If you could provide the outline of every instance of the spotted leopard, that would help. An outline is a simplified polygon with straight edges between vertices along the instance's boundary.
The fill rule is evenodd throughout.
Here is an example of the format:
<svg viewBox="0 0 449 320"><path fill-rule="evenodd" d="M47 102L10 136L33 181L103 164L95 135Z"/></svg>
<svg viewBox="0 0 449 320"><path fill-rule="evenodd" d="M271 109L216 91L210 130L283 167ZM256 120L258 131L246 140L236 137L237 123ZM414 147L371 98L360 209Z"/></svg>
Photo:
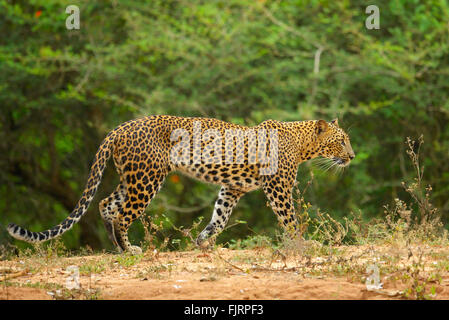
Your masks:
<svg viewBox="0 0 449 320"><path fill-rule="evenodd" d="M195 240L198 245L203 246L213 240L225 227L237 202L245 193L262 188L281 226L292 235L297 231L292 191L299 163L321 156L332 160L337 166L347 166L355 156L348 135L339 127L337 119L330 122L318 120L287 122L267 120L252 128L209 118L193 118L158 115L125 122L110 132L101 144L95 156L83 194L70 215L61 224L42 232L32 232L12 223L8 225L8 231L13 237L29 242L40 242L55 238L69 230L86 213L99 185L108 159L112 156L121 181L111 195L100 202L99 209L109 237L119 251L142 252L139 247L131 245L128 239L128 228L143 212L160 189L169 172L177 171L205 182L221 185L210 222Z"/></svg>

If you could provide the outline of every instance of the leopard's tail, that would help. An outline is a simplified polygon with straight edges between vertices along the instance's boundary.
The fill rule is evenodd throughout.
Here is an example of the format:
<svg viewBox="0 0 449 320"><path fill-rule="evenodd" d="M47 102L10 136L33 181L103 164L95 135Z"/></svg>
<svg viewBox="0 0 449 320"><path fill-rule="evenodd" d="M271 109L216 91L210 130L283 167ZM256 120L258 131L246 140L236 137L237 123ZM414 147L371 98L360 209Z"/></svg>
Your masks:
<svg viewBox="0 0 449 320"><path fill-rule="evenodd" d="M11 236L17 239L32 243L43 242L58 237L73 227L87 211L88 207L94 196L100 183L107 161L111 155L116 134L114 130L109 133L100 146L95 156L89 175L87 184L81 197L74 209L66 219L54 227L45 231L39 232L32 232L13 223L10 223L7 228L8 231Z"/></svg>

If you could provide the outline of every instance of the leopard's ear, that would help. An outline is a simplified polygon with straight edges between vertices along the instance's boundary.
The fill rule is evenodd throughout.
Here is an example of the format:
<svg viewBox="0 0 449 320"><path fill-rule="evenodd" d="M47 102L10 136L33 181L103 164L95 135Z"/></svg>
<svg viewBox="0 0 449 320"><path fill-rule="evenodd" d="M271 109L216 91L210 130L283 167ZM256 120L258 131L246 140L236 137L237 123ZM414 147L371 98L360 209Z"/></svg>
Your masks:
<svg viewBox="0 0 449 320"><path fill-rule="evenodd" d="M336 119L334 119L330 122L337 127L339 127L338 121L337 117Z"/></svg>
<svg viewBox="0 0 449 320"><path fill-rule="evenodd" d="M317 136L318 135L320 135L325 132L329 129L329 127L328 123L324 120L318 120L316 123L316 128L315 128Z"/></svg>

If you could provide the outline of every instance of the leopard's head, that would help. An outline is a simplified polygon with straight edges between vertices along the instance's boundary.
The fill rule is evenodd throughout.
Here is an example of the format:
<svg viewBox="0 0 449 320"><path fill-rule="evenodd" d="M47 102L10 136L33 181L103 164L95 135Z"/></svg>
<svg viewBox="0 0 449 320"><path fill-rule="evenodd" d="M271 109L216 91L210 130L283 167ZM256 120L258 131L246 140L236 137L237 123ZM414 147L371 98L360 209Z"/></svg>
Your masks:
<svg viewBox="0 0 449 320"><path fill-rule="evenodd" d="M324 120L317 120L315 124L315 130L317 137L317 141L319 145L319 156L321 156L332 160L337 165L341 167L347 166L355 156L354 152L352 148L348 134L345 133L343 129L339 127L337 118L328 123Z"/></svg>

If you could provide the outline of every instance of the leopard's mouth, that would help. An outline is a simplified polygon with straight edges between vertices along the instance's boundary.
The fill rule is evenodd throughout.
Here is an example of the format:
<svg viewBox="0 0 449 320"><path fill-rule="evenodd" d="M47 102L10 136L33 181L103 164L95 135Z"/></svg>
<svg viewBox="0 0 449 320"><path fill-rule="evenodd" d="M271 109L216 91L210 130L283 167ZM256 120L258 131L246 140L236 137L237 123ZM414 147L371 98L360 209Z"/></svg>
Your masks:
<svg viewBox="0 0 449 320"><path fill-rule="evenodd" d="M343 167L347 166L350 162L350 160L348 159L345 160L345 159L338 157L333 157L332 159L338 166Z"/></svg>

